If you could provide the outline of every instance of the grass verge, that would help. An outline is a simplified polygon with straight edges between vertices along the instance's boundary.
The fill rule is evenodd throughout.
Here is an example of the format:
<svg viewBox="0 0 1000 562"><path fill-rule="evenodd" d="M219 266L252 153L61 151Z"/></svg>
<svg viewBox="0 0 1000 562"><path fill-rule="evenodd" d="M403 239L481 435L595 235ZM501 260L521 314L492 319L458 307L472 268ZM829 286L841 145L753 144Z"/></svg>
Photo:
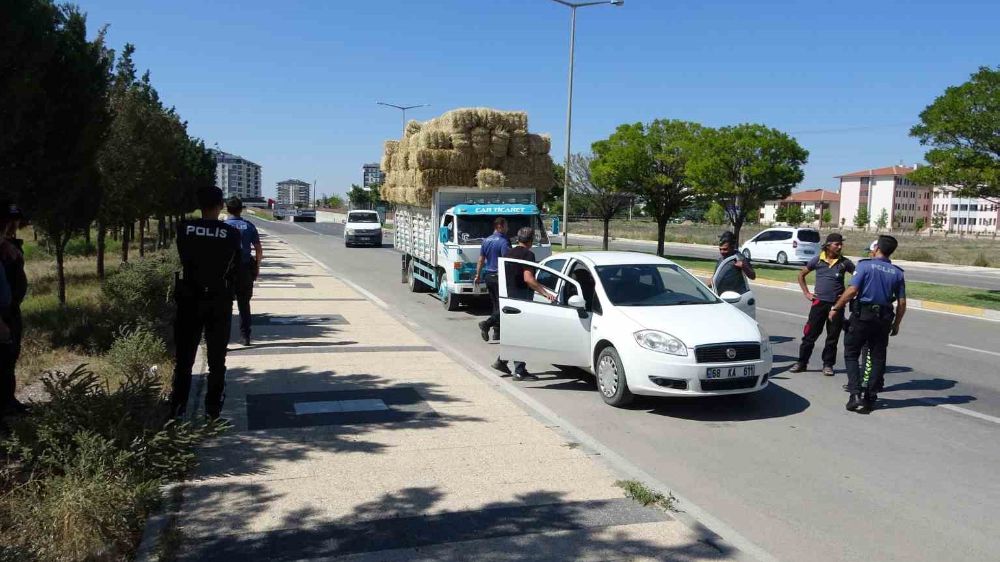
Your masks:
<svg viewBox="0 0 1000 562"><path fill-rule="evenodd" d="M615 485L623 489L626 497L635 501L646 507L653 506L659 507L664 510L673 512L677 511L676 504L676 499L670 492L666 495L651 489L641 482L634 480L620 480L615 482Z"/></svg>

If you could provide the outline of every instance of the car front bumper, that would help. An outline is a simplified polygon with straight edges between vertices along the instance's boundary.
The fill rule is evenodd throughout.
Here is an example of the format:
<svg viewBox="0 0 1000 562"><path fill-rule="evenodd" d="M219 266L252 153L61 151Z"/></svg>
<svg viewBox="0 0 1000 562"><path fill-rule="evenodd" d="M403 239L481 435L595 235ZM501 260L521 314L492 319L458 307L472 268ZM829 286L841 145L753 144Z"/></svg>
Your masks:
<svg viewBox="0 0 1000 562"><path fill-rule="evenodd" d="M741 394L759 391L767 386L772 368L772 355L770 351L762 351L761 359L726 363L697 363L691 352L686 358L651 351L638 347L627 358L623 357L630 390L635 394L655 396L686 396L690 397ZM725 367L736 367L738 373L746 366L754 366L754 377L740 377L707 379L708 368L722 368L725 374Z"/></svg>
<svg viewBox="0 0 1000 562"><path fill-rule="evenodd" d="M348 244L366 244L377 245L381 244L382 239L382 235L380 232L375 234L345 234L345 239Z"/></svg>

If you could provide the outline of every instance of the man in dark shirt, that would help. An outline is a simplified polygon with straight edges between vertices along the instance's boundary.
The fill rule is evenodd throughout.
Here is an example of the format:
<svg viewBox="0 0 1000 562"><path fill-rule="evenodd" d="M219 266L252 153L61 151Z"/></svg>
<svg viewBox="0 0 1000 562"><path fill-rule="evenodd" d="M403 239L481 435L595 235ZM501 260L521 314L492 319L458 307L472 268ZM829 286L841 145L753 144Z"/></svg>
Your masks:
<svg viewBox="0 0 1000 562"><path fill-rule="evenodd" d="M507 293L508 298L524 300L530 300L535 292L552 302L556 301L557 296L549 291L536 280L533 268L517 263L507 263L505 268ZM534 262L538 262L531 249L534 239L534 230L530 227L522 227L517 233L518 244L506 254L505 258ZM516 380L521 380L532 377L526 370L524 362L514 360L515 369L513 375ZM507 365L507 361L498 357L491 367L506 374L512 374Z"/></svg>
<svg viewBox="0 0 1000 562"><path fill-rule="evenodd" d="M28 288L23 251L23 241L16 237L23 215L15 204L0 204L0 275L7 290L1 289L0 304L6 303L6 306L0 307L0 411L4 414L24 414L29 408L16 399L16 365L20 355L23 330L21 307Z"/></svg>
<svg viewBox="0 0 1000 562"><path fill-rule="evenodd" d="M747 289L747 284L745 277L751 280L756 279L756 274L749 260L738 253L738 244L733 232L726 231L720 235L719 244L720 257L717 261L716 268L716 274L712 277L717 277L718 281L714 287L716 294L720 295L727 291L733 291L743 295ZM711 279L708 286L712 287Z"/></svg>
<svg viewBox="0 0 1000 562"><path fill-rule="evenodd" d="M240 197L233 197L226 203L227 211L230 216L225 223L239 230L242 256L240 273L236 285L236 296L240 320L240 329L244 345L249 346L251 342L251 322L252 318L250 304L253 293L253 285L258 275L263 255L259 234L255 226L241 217L243 206Z"/></svg>
<svg viewBox="0 0 1000 562"><path fill-rule="evenodd" d="M219 220L223 205L223 192L218 188L213 186L199 189L197 196L202 218L179 222L177 236L177 247L182 266L176 282L175 296L177 311L174 328L176 358L170 402L173 416L184 415L190 388L193 364L199 343L204 331L207 350L208 375L205 396L205 413L211 419L218 419L223 405L226 367L225 363L230 334L235 289L242 262L240 231Z"/></svg>
<svg viewBox="0 0 1000 562"><path fill-rule="evenodd" d="M484 276L486 284L491 301L492 309L491 316L486 320L479 323L482 339L488 342L490 338L490 331L492 328L498 340L500 314L499 303L498 259L507 255L510 249L510 241L506 238L507 222L504 217L497 217L494 221L494 233L485 239L481 245L474 282L476 286Z"/></svg>
<svg viewBox="0 0 1000 562"><path fill-rule="evenodd" d="M827 335L822 355L823 364L822 373L827 376L833 376L836 359L837 346L843 326L844 315L842 311L832 317L829 311L845 290L844 280L846 273L853 273L855 269L854 263L842 255L844 237L838 233L830 233L819 255L811 259L799 272L798 283L804 295L812 304L804 329L797 362L788 370L794 374L805 371L817 340L822 333L825 325ZM809 291L805 278L812 271L816 272L815 292Z"/></svg>

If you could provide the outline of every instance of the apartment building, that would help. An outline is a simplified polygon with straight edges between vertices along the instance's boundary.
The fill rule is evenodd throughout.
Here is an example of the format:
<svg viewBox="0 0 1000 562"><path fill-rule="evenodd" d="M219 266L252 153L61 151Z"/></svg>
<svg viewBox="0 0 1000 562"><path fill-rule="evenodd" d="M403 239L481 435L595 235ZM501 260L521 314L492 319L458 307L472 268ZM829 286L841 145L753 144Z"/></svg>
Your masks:
<svg viewBox="0 0 1000 562"><path fill-rule="evenodd" d="M777 222L777 216L779 208L797 206L801 208L805 216L813 216L817 219L803 224L819 227L824 212L829 211L831 218L830 222L822 224L840 225L840 194L833 191L821 189L809 189L795 192L783 200L766 201L760 211L759 216L760 222L766 226Z"/></svg>
<svg viewBox="0 0 1000 562"><path fill-rule="evenodd" d="M917 168L906 166L890 166L888 167L869 169L836 176L840 182L840 211L842 224L847 227L854 227L857 214L860 208L867 208L869 220L868 227L875 227L884 210L887 215L887 228L915 228L918 219L923 219L925 225L930 225L932 201L932 187L917 185L905 177Z"/></svg>
<svg viewBox="0 0 1000 562"><path fill-rule="evenodd" d="M311 185L301 180L293 179L288 179L277 183L277 202L280 204L303 205L309 205L311 200Z"/></svg>
<svg viewBox="0 0 1000 562"><path fill-rule="evenodd" d="M261 166L240 156L215 149L209 149L216 162L215 185L223 191L226 198L237 196L243 199L256 198L261 198Z"/></svg>
<svg viewBox="0 0 1000 562"><path fill-rule="evenodd" d="M377 186L381 186L385 180L385 173L381 171L379 163L369 163L363 165L363 181L362 186L367 189Z"/></svg>
<svg viewBox="0 0 1000 562"><path fill-rule="evenodd" d="M1000 219L1000 205L987 199L961 197L957 196L957 188L949 186L939 186L934 188L933 192L931 220L930 225L940 224L940 228L955 232L978 233L996 233Z"/></svg>

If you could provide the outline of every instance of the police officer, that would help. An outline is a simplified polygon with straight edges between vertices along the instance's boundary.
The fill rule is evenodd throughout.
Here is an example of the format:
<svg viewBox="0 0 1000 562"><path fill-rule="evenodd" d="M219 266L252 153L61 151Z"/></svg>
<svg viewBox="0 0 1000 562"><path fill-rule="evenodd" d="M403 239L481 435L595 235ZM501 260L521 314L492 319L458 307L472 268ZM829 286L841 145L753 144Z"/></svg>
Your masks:
<svg viewBox="0 0 1000 562"><path fill-rule="evenodd" d="M886 361L886 350L889 337L897 335L906 308L904 271L891 263L890 257L899 244L894 237L883 235L878 238L874 258L859 261L849 287L830 310L831 321L853 299L857 297L856 311L852 313L845 341L845 360L847 368L849 400L846 406L847 410L862 413L869 413L877 401L877 392L882 386ZM870 378L864 386L859 365L859 357L865 344L869 347L872 365ZM897 303L895 312L892 305L893 300Z"/></svg>
<svg viewBox="0 0 1000 562"><path fill-rule="evenodd" d="M223 207L223 192L218 188L213 186L200 188L196 197L203 218L183 221L178 224L177 247L183 269L177 276L175 294L177 313L174 329L176 352L175 367L170 401L173 416L180 416L184 413L190 388L193 363L203 332L205 336L209 371L205 396L205 410L208 417L214 420L220 416L224 398L226 352L230 337L233 300L242 262L239 230L218 219Z"/></svg>
<svg viewBox="0 0 1000 562"><path fill-rule="evenodd" d="M23 241L17 238L17 231L24 216L16 205L2 204L0 209L0 275L7 290L0 288L3 295L0 299L0 304L7 303L0 308L0 389L0 408L4 414L23 414L29 409L15 397L16 383L16 364L20 356L23 328L21 305L26 295L28 287L23 250Z"/></svg>
<svg viewBox="0 0 1000 562"><path fill-rule="evenodd" d="M491 316L478 324L484 341L489 341L491 329L498 334L500 321L499 296L498 259L507 255L510 248L510 242L507 237L507 220L503 217L497 217L494 221L494 232L482 242L474 282L477 286L484 276L492 307Z"/></svg>
<svg viewBox="0 0 1000 562"><path fill-rule="evenodd" d="M254 283L258 275L263 256L262 247L258 231L254 225L240 217L244 207L240 198L234 196L228 200L226 205L227 211L230 217L224 222L240 231L240 240L242 256L240 273L236 285L236 297L240 319L240 329L244 345L249 346L251 342L251 317L250 301L252 297Z"/></svg>
<svg viewBox="0 0 1000 562"><path fill-rule="evenodd" d="M811 303L808 319L803 329L803 335L798 360L789 370L793 374L805 371L817 340L825 328L827 333L822 355L823 366L822 373L827 376L833 376L837 349L843 322L843 311L832 320L828 319L830 309L845 290L844 278L846 273L853 273L855 269L854 263L842 255L844 237L839 233L830 233L827 237L820 254L809 261L799 272L798 283L804 295ZM814 292L810 292L806 283L806 276L814 270L816 275Z"/></svg>

